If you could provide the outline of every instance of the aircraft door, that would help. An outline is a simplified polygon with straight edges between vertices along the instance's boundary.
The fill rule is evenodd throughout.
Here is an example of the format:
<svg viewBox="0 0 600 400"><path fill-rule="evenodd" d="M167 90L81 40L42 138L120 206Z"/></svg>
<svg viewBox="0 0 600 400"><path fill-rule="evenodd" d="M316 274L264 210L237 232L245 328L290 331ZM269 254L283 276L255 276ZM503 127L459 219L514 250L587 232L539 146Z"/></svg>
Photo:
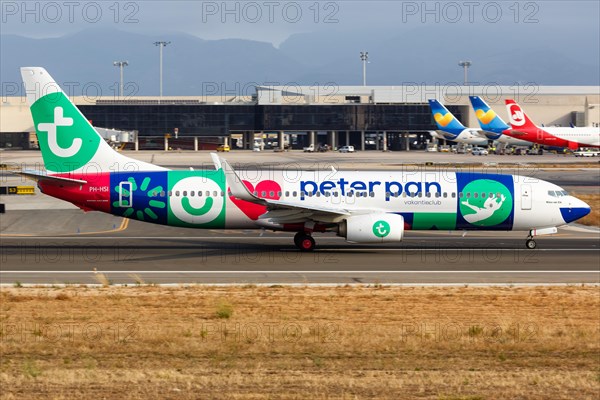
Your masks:
<svg viewBox="0 0 600 400"><path fill-rule="evenodd" d="M532 206L532 196L531 185L521 185L521 209L524 210L531 210Z"/></svg>
<svg viewBox="0 0 600 400"><path fill-rule="evenodd" d="M133 194L132 187L132 183L129 181L123 181L119 183L119 190L118 205L119 207L128 208L132 207Z"/></svg>

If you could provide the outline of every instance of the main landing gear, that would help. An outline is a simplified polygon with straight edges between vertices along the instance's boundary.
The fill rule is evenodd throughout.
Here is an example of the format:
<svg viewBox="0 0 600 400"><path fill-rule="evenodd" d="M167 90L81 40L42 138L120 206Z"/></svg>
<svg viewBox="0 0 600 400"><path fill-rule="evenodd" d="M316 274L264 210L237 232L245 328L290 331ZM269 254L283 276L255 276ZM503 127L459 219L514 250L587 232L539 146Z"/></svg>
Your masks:
<svg viewBox="0 0 600 400"><path fill-rule="evenodd" d="M310 235L304 232L298 232L294 237L294 242L297 247L302 251L310 251L314 250L316 244L314 238Z"/></svg>

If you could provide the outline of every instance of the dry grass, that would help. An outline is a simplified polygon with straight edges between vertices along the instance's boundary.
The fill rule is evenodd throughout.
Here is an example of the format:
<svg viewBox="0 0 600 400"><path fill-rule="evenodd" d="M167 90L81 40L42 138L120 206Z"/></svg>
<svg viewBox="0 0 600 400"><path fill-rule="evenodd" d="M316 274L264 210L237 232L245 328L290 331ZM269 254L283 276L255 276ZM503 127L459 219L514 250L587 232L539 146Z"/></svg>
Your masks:
<svg viewBox="0 0 600 400"><path fill-rule="evenodd" d="M586 202L591 208L591 213L576 222L581 224L600 227L600 194L579 194L573 193L573 197L574 196Z"/></svg>
<svg viewBox="0 0 600 400"><path fill-rule="evenodd" d="M0 399L44 398L128 398L307 399L404 398L433 399L499 399L516 398L539 399L596 399L600 389L600 288L594 287L497 288L400 288L378 287L292 288L247 286L236 288L202 287L180 288L141 287L129 288L68 288L52 289L6 288L0 292Z"/></svg>

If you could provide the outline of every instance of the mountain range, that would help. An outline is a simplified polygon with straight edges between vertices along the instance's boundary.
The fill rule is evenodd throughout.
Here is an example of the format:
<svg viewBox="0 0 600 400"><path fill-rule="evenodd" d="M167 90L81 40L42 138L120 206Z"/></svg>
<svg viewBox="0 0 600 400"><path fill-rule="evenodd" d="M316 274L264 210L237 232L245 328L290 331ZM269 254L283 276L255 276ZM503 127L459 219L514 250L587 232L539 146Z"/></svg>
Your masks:
<svg viewBox="0 0 600 400"><path fill-rule="evenodd" d="M91 29L56 38L37 39L14 35L0 35L0 73L3 95L11 94L15 86L10 83L20 83L19 66L43 66L62 84L69 81L75 95L87 94L93 98L101 88L103 95L115 95L120 74L112 62L126 60L130 63L125 69L126 94L159 95L159 49L152 44L160 39L172 42L164 48L163 79L165 96L194 96L217 93L253 94L254 84L299 85L331 84L344 85L362 85L362 68L359 51L369 50L368 85L435 84L463 83L463 72L457 61L468 58L473 64L469 71L469 81L480 84L600 85L600 51L597 38L582 34L576 46L572 45L572 35L562 35L560 31L540 32L537 26L520 27L518 34L503 34L501 29L477 36L477 28L461 26L425 27L397 31L304 33L292 35L277 48L270 43L241 39L206 40L182 33L157 36L114 30Z"/></svg>

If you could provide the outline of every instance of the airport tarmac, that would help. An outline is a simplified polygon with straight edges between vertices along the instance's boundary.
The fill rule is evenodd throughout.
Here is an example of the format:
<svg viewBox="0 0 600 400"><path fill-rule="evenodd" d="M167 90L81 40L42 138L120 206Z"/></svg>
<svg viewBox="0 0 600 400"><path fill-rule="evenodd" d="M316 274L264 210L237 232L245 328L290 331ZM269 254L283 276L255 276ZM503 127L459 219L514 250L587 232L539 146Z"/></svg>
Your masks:
<svg viewBox="0 0 600 400"><path fill-rule="evenodd" d="M68 203L39 194L32 196L3 196L1 202L6 203L7 213L0 216L0 283L11 285L16 282L33 284L102 283L106 279L115 284L155 283L170 284L193 283L226 284L434 284L557 284L600 283L600 229L574 226L559 229L558 235L537 238L538 248L532 251L524 248L526 232L469 232L464 238L462 232L407 232L404 242L387 245L352 245L333 235L315 235L318 247L314 253L299 253L293 244L292 234L255 231L213 231L184 229L146 224L96 212L84 213ZM463 167L492 172L517 173L550 181L577 193L598 193L600 176L599 168L538 168L535 163L558 164L563 162L587 164L596 160L552 155L536 156L487 156L484 165L481 157L439 153L413 152L340 154L336 153L306 154L301 152L257 153L247 151L225 154L226 159L247 168L286 167L328 169L330 165L342 169L381 169L402 168L406 162L423 163L430 160L443 163L432 167L449 168L442 160L450 160L457 167L477 159L479 164ZM174 168L212 168L209 152L129 152L130 156ZM2 163L35 168L41 161L40 152L2 152ZM3 185L35 185L4 170L1 175ZM493 163L516 163L509 169Z"/></svg>
<svg viewBox="0 0 600 400"><path fill-rule="evenodd" d="M299 150L276 152L269 150L262 152L254 152L246 150L236 150L219 154L231 163L250 168L257 168L302 166L303 169L329 168L332 164L335 168L354 169L364 169L367 163L371 169L396 169L405 165L423 165L429 162L444 166L451 165L467 167L471 165L483 165L487 168L498 168L506 165L521 166L525 171L538 164L548 165L585 164L600 165L597 157L576 157L570 154L566 155L547 152L543 155L500 155L474 156L470 154L459 154L436 152L427 152L422 150L402 151L361 151L353 153L341 153L332 151L323 153L305 153ZM135 159L171 168L212 168L213 164L210 155L211 151L122 151L122 154ZM40 151L0 151L1 162L12 166L38 168L43 165Z"/></svg>
<svg viewBox="0 0 600 400"><path fill-rule="evenodd" d="M404 241L398 244L376 245L352 245L331 234L315 235L319 247L312 253L301 253L294 247L291 233L249 231L181 229L141 223L95 212L84 214L77 210L61 210L50 213L38 211L16 211L4 216L1 252L0 283L10 285L16 282L36 284L98 284L107 281L117 284L153 283L158 284L204 283L215 284L413 284L560 284L600 283L600 233L598 229L577 226L561 229L556 236L538 238L538 249L530 250L524 248L525 232L469 232L464 238L461 232L408 232ZM34 230L30 236L18 236L6 232L25 226Z"/></svg>

